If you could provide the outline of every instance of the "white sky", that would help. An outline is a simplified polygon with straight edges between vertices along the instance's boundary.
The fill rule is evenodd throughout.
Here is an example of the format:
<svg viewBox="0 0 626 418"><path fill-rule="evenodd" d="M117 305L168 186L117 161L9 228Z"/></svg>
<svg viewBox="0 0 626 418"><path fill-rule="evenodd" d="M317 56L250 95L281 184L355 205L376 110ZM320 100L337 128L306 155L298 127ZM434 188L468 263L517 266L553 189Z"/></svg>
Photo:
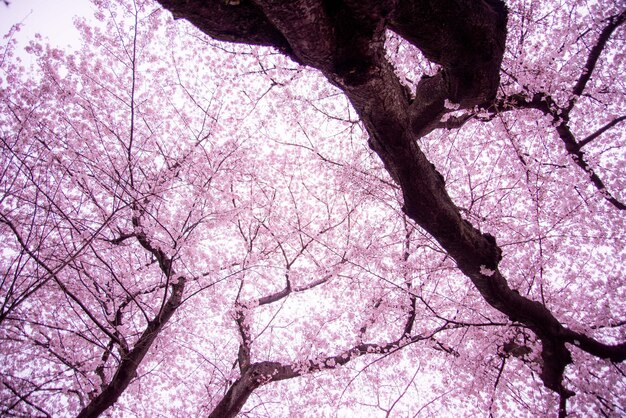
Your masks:
<svg viewBox="0 0 626 418"><path fill-rule="evenodd" d="M38 32L43 36L49 38L51 44L63 48L67 46L78 47L77 41L78 33L75 28L72 20L75 15L93 17L93 6L89 0L9 0L9 6L4 5L4 1L0 1L0 39L8 32L13 24L22 22L24 26L17 38L23 48Z"/></svg>

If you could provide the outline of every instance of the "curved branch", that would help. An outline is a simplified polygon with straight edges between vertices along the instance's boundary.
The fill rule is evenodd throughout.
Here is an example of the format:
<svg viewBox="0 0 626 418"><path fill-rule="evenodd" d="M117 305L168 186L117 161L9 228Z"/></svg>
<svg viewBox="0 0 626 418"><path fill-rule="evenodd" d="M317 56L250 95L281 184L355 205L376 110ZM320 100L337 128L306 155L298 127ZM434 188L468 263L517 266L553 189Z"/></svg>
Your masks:
<svg viewBox="0 0 626 418"><path fill-rule="evenodd" d="M333 369L346 364L356 358L370 354L388 354L396 351L408 345L424 340L429 340L436 334L445 329L451 328L446 324L436 329L427 335L405 336L395 341L383 344L362 344L355 346L336 355L306 361L301 363L285 364L269 361L254 363L243 369L240 377L231 384L225 395L209 416L209 418L235 418L254 390L263 385L273 382L285 380L320 371Z"/></svg>

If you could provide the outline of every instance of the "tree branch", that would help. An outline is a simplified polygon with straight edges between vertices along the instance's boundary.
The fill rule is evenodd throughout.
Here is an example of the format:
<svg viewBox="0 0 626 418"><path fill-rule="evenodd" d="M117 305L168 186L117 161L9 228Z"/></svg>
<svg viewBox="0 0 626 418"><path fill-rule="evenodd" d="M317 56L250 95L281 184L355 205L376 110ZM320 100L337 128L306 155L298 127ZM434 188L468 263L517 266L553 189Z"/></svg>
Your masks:
<svg viewBox="0 0 626 418"><path fill-rule="evenodd" d="M123 356L113 376L108 384L103 384L103 390L84 407L77 416L81 418L96 418L116 402L119 397L137 375L137 371L143 359L163 328L181 304L186 282L185 276L178 277L172 267L172 260L161 249L154 246L142 230L140 217L137 215L132 218L136 238L140 245L154 256L167 280L172 276L177 279L170 283L172 292L154 318L148 322L142 334L129 352ZM137 211L136 203L133 210Z"/></svg>
<svg viewBox="0 0 626 418"><path fill-rule="evenodd" d="M579 166L588 176L594 186L610 204L619 210L626 210L626 205L611 194L608 190L603 182L595 171L587 162L581 149L585 145L613 126L626 118L626 117L617 118L583 140L583 142L578 142L569 127L567 116L563 111L550 96L543 93L535 93L530 99L523 94L517 94L500 99L494 106L496 112L508 111L521 108L540 110L545 115L551 116L555 124L555 129L558 135L575 164Z"/></svg>
<svg viewBox="0 0 626 418"><path fill-rule="evenodd" d="M579 149L583 147L594 140L602 134L614 126L623 121L626 120L626 115L616 118L609 122L599 129L582 140L578 142L578 147Z"/></svg>
<svg viewBox="0 0 626 418"><path fill-rule="evenodd" d="M591 50L588 56L585 64L577 81L572 90L572 98L565 109L565 113L568 114L574 107L576 100L583 92L595 69L597 63L608 41L615 30L626 21L626 9L619 14L609 17L607 26L603 29Z"/></svg>
<svg viewBox="0 0 626 418"><path fill-rule="evenodd" d="M209 416L209 418L235 418L251 394L259 387L268 383L286 380L307 374L333 369L346 364L356 358L370 354L388 354L396 351L407 345L432 338L436 333L449 328L447 324L436 329L427 335L404 336L397 340L383 344L360 344L333 356L329 356L313 360L308 360L301 363L286 364L268 361L253 363L243 370L240 377L232 383L225 395Z"/></svg>

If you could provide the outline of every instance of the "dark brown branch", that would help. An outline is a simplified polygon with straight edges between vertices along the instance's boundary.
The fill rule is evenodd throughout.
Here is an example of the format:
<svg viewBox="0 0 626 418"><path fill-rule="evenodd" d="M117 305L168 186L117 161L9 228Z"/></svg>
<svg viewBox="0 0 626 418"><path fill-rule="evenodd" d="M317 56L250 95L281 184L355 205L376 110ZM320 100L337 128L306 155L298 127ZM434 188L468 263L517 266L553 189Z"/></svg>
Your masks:
<svg viewBox="0 0 626 418"><path fill-rule="evenodd" d="M48 277L42 280L45 284L48 280L53 280L65 294L81 308L81 309L97 327L111 339L122 345L115 335L97 319L78 297L71 292L59 278L59 274L83 249L89 245L90 241L82 246L72 257L67 259L59 266L53 269L42 260L30 249L15 226L12 221L5 217L4 214L0 214L0 223L6 224L12 231L23 250L41 267L46 271ZM94 239L95 237L90 238Z"/></svg>
<svg viewBox="0 0 626 418"><path fill-rule="evenodd" d="M410 276L409 278L407 273L404 278L410 303L409 310L403 332L405 336L411 335L416 317L417 313L416 309L417 301L417 296L411 290L412 285ZM405 233L404 248L402 258L403 265L406 265L411 254L411 236L415 230L413 224L412 226L404 216L403 221L405 229Z"/></svg>
<svg viewBox="0 0 626 418"><path fill-rule="evenodd" d="M133 237L136 235L133 233L122 233L117 237L109 239L103 239L111 244L118 245L122 243L128 239Z"/></svg>
<svg viewBox="0 0 626 418"><path fill-rule="evenodd" d="M7 416L12 416L8 414L19 402L23 402L28 405L40 412L46 417L51 417L51 415L45 411L45 410L33 403L28 400L28 397L38 389L38 388L31 390L27 395L23 395L16 389L12 386L5 379L2 383L5 387L11 391L15 396L19 398L19 401L16 402L7 409L4 410L3 413L7 413Z"/></svg>
<svg viewBox="0 0 626 418"><path fill-rule="evenodd" d="M270 304L278 301L288 296L293 293L297 293L312 289L329 281L333 276L329 274L319 279L313 281L305 285L292 287L288 280L286 287L281 290L270 295L259 298L256 302L256 305L260 306Z"/></svg>
<svg viewBox="0 0 626 418"><path fill-rule="evenodd" d="M452 116L448 117L444 116L434 127L436 129L447 129L449 130L458 129L465 125L465 123L472 119L475 115L469 113L458 116Z"/></svg>
<svg viewBox="0 0 626 418"><path fill-rule="evenodd" d="M248 310L247 306L244 305L239 302L240 295L243 288L244 283L242 280L238 291L234 317L241 340L238 351L237 361L242 375L250 365L251 361L251 340L250 329L246 315Z"/></svg>
<svg viewBox="0 0 626 418"><path fill-rule="evenodd" d="M626 115L616 118L609 122L592 134L591 134L582 140L578 142L578 147L579 149L583 147L594 140L608 130L622 121L626 120Z"/></svg>
<svg viewBox="0 0 626 418"><path fill-rule="evenodd" d="M228 42L240 43L252 45L269 46L275 47L283 53L293 58L289 45L283 36L269 21L257 5L251 1L244 1L232 6L228 1L220 0L192 0L188 1L166 0L160 0L162 6L170 11L175 19L184 18L208 35L215 39Z"/></svg>
<svg viewBox="0 0 626 418"><path fill-rule="evenodd" d="M535 93L530 100L519 94L505 99L498 107L503 110L508 110L520 107L531 108L539 110L553 118L557 132L567 151L578 166L586 172L592 183L608 202L620 210L626 210L626 205L611 194L595 171L587 163L581 148L618 123L626 119L626 115L615 119L581 141L577 142L568 125L570 114L578 99L582 94L596 67L597 63L611 36L617 28L626 21L626 9L619 14L609 17L607 24L601 32L590 51L581 73L572 90L572 96L564 108L559 107L549 94L541 93Z"/></svg>
<svg viewBox="0 0 626 418"><path fill-rule="evenodd" d="M93 399L78 415L79 418L97 417L114 404L130 383L137 376L137 369L158 335L164 326L176 310L180 303L184 289L185 280L181 279L177 284L173 286L171 294L159 316L158 316L148 323L144 331L128 354L123 357L110 381L105 387L100 394Z"/></svg>
<svg viewBox="0 0 626 418"><path fill-rule="evenodd" d="M591 182L607 201L620 210L626 210L626 205L616 198L609 192L604 183L592 167L587 162L581 149L581 145L576 141L574 136L569 127L564 120L557 118L558 124L556 130L560 138L564 144L567 152L569 153L573 160L588 176Z"/></svg>
<svg viewBox="0 0 626 418"><path fill-rule="evenodd" d="M168 280L172 276L176 277L175 283L171 283L171 293L155 317L147 323L146 328L133 347L127 354L123 356L113 376L108 384L103 385L103 390L84 408L78 414L78 418L97 417L116 402L119 397L137 375L137 370L146 354L163 328L181 304L186 282L185 277L177 277L172 267L172 260L159 248L155 247L147 236L141 230L140 216L133 216L132 223L136 230L135 236L140 245L155 257L163 273Z"/></svg>
<svg viewBox="0 0 626 418"><path fill-rule="evenodd" d="M616 363L626 361L626 342L615 345L609 345L601 343L590 337L584 334L572 331L573 330L565 330L564 340L578 347L582 350L596 357L606 359Z"/></svg>
<svg viewBox="0 0 626 418"><path fill-rule="evenodd" d="M235 418L251 394L260 386L273 382L286 380L307 374L333 369L346 364L352 360L361 356L371 354L385 355L396 351L407 345L430 339L437 333L450 327L447 325L438 328L427 335L405 336L395 341L383 344L361 344L344 351L336 355L325 357L296 364L284 364L268 361L253 363L243 370L240 377L231 384L225 395L209 416L209 418Z"/></svg>
<svg viewBox="0 0 626 418"><path fill-rule="evenodd" d="M252 393L259 387L270 380L269 376L274 375L276 371L280 369L284 366L276 362L263 362L252 364L242 371L241 376L231 384L225 395L211 413L208 418L235 418L241 410Z"/></svg>
<svg viewBox="0 0 626 418"><path fill-rule="evenodd" d="M576 99L582 94L595 69L597 63L606 45L614 31L622 24L626 21L626 9L619 14L609 17L607 26L603 29L591 50L588 56L585 64L577 81L572 90L573 96L565 110L566 115L573 109Z"/></svg>
<svg viewBox="0 0 626 418"><path fill-rule="evenodd" d="M539 110L544 114L552 117L555 124L555 129L566 150L576 164L585 172L596 189L601 193L604 198L616 208L620 210L626 210L626 205L611 194L606 187L602 180L591 166L586 161L582 147L613 126L618 123L626 117L618 118L601 128L581 142L577 142L574 135L569 127L567 118L562 109L558 107L554 100L548 95L541 93L535 93L531 99L522 94L518 94L499 100L494 106L497 112L508 111L522 108Z"/></svg>

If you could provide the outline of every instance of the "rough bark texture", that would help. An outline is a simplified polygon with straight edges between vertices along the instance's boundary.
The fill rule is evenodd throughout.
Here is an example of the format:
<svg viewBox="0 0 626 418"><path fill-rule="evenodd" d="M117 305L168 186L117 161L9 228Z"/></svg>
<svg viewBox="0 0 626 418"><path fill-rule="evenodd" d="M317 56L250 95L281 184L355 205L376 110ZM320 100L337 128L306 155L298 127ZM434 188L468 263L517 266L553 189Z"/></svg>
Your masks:
<svg viewBox="0 0 626 418"><path fill-rule="evenodd" d="M369 145L380 156L391 176L401 186L406 214L435 238L456 262L460 270L469 277L487 303L515 322L524 324L542 340L542 376L545 386L560 394L562 401L574 394L563 386L563 372L572 359L566 343L573 343L593 355L617 362L626 360L626 343L615 346L606 345L564 327L544 305L524 297L512 289L498 270L501 252L494 237L482 233L463 218L447 192L443 178L419 148L417 140L437 127L445 111L444 100L459 103L461 108L486 107L493 103L499 83L499 73L506 40L507 9L500 0L345 0L341 1L307 0L280 1L266 0L242 0L238 5L226 5L223 0L159 0L175 17L184 18L212 37L222 40L275 47L299 63L318 69L333 84L343 91L358 113L370 136ZM392 64L385 58L384 39L385 29L391 29L417 47L431 60L442 66L435 76L421 80L413 98L394 73ZM251 366L231 389L219 407L226 402L235 409L241 407L255 386L247 376L257 369Z"/></svg>

